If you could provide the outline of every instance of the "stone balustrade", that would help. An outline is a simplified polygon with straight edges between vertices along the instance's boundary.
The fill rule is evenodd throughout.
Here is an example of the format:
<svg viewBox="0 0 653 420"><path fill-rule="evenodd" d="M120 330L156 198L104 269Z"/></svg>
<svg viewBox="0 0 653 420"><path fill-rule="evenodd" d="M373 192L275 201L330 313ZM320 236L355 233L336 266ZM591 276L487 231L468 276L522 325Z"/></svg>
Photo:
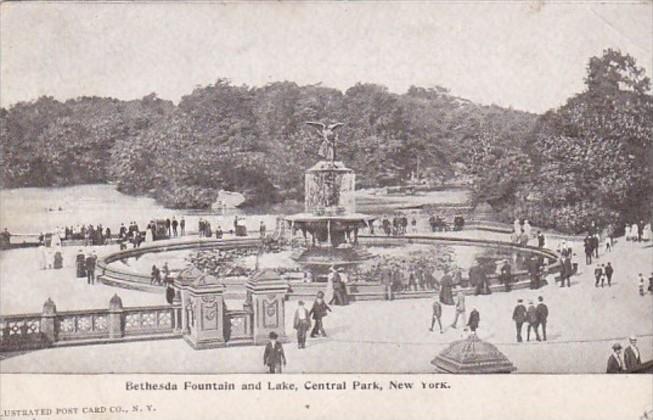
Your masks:
<svg viewBox="0 0 653 420"><path fill-rule="evenodd" d="M54 303L49 299L44 303L42 313L0 316L0 352L26 350L57 346L104 343L142 339L149 339L181 337L181 304L140 307L129 307L123 308L121 299L115 294L108 308L58 312Z"/></svg>

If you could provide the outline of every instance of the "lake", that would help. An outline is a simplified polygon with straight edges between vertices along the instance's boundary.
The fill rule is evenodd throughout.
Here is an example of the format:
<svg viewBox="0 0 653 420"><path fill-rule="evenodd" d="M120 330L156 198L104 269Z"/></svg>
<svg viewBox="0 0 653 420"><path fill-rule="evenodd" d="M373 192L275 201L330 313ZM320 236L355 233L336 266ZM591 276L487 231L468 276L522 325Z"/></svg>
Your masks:
<svg viewBox="0 0 653 420"><path fill-rule="evenodd" d="M121 223L126 225L135 220L142 228L152 219L159 218L186 217L188 229L196 230L197 218L208 216L213 226L217 223L229 230L234 215L249 215L247 224L249 229L257 229L259 220L264 220L269 228L274 227L275 214L290 214L303 211L303 205L299 203L285 203L253 209L227 209L222 212L199 211L194 209L167 209L151 198L124 194L116 190L115 186L107 184L93 184L67 187L2 189L0 193L0 229L8 228L11 233L36 234L43 232L54 231L57 227L81 224L101 224L116 233ZM418 195L399 196L385 194L382 189L358 190L356 194L358 211L377 214L403 207L417 206L424 204L458 204L463 205L468 202L469 195L468 191L455 189L429 192Z"/></svg>

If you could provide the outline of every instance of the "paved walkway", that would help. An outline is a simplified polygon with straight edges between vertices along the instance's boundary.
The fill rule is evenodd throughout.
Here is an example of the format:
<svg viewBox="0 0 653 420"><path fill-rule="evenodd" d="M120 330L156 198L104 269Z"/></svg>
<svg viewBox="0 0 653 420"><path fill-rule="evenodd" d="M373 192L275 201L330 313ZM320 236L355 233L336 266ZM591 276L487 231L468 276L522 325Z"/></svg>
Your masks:
<svg viewBox="0 0 653 420"><path fill-rule="evenodd" d="M611 345L615 340L625 344L627 335L638 334L643 359L653 359L653 295L639 296L635 277L640 271L648 275L653 269L653 247L621 240L613 253L599 257L602 264L610 260L615 267L615 280L612 288L595 288L591 270L580 263L581 273L573 278L572 288L549 285L538 291L526 290L467 298L467 308L478 308L481 316L479 337L497 345L516 365L519 373L603 373ZM292 373L379 372L433 372L430 360L449 343L462 337L463 331L449 328L442 334L428 332L431 299L408 301L358 302L346 307L336 307L325 322L329 337L309 340L306 350L298 350L293 342L285 345L288 361L287 371ZM3 372L63 372L222 373L263 372L261 347L244 347L195 351L181 340L159 341L50 349L9 357L0 363ZM511 313L517 298L534 299L542 295L550 310L547 342L515 343ZM454 309L447 307L442 318L451 323ZM286 329L293 340L292 317L288 316ZM287 313L291 315L296 303L288 302ZM580 247L576 244L575 251L582 255Z"/></svg>

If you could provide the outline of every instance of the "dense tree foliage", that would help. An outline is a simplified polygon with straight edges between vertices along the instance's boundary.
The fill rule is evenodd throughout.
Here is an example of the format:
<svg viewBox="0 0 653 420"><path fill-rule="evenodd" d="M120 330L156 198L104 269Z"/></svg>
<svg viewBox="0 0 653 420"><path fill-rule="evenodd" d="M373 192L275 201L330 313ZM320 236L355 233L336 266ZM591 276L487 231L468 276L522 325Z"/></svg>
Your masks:
<svg viewBox="0 0 653 420"><path fill-rule="evenodd" d="M653 111L649 80L631 57L609 49L602 56L589 59L585 91L569 99L565 105L540 116L495 106L482 106L454 96L442 87L411 87L405 94L396 94L377 84L357 84L344 92L319 85L300 86L291 82L275 82L262 87L236 86L222 78L183 97L178 105L151 95L131 102L90 96L62 102L46 97L0 110L2 187L69 185L96 182L114 182L122 192L150 195L170 207L208 207L221 189L243 192L249 205L303 198L303 171L318 160L319 137L305 121L342 121L345 125L339 132L338 158L356 171L359 187L403 184L416 176L434 185L450 180L470 179L475 202L489 202L507 221L519 216L539 225L577 232L592 219L600 222L634 220L648 216L653 187L651 174Z"/></svg>
<svg viewBox="0 0 653 420"><path fill-rule="evenodd" d="M594 220L599 224L633 222L650 218L653 193L653 98L650 93L650 81L632 57L613 50L606 50L601 57L591 57L587 68L586 89L568 100L566 104L541 116L521 149L502 155L496 153L489 158L480 153L474 166L477 175L477 198L488 198L503 214L506 220L516 217L527 218L538 225L553 227L570 232L580 232ZM486 142L495 151L498 140Z"/></svg>
<svg viewBox="0 0 653 420"><path fill-rule="evenodd" d="M45 97L31 103L21 103L2 111L3 182L4 187L63 185L94 182L114 182L122 192L151 195L170 207L206 207L214 201L220 189L244 192L250 205L303 197L303 171L317 161L320 138L305 122L314 120L343 121L345 125L340 132L338 158L357 171L359 186L373 186L406 182L413 174L436 184L456 174L456 163L464 166L468 156L458 147L461 142L473 142L483 126L492 124L500 134L513 133L505 142L522 141L535 119L535 115L501 108L480 106L450 95L445 89L412 87L403 95L391 93L383 85L357 84L344 92L319 85L301 86L291 82L277 82L258 88L234 85L220 78L214 85L197 88L176 106L151 95L140 100L126 102L102 98L80 98L62 103Z"/></svg>

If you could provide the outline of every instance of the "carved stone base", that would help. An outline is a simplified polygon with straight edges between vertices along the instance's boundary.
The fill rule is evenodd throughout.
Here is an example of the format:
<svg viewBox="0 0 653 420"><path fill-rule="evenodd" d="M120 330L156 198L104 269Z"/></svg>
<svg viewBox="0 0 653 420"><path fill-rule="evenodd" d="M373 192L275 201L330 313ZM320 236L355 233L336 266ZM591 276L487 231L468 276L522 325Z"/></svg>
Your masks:
<svg viewBox="0 0 653 420"><path fill-rule="evenodd" d="M226 346L226 341L215 338L217 339L207 339L195 341L190 337L184 334L183 338L193 349L198 350L217 348L221 348Z"/></svg>

